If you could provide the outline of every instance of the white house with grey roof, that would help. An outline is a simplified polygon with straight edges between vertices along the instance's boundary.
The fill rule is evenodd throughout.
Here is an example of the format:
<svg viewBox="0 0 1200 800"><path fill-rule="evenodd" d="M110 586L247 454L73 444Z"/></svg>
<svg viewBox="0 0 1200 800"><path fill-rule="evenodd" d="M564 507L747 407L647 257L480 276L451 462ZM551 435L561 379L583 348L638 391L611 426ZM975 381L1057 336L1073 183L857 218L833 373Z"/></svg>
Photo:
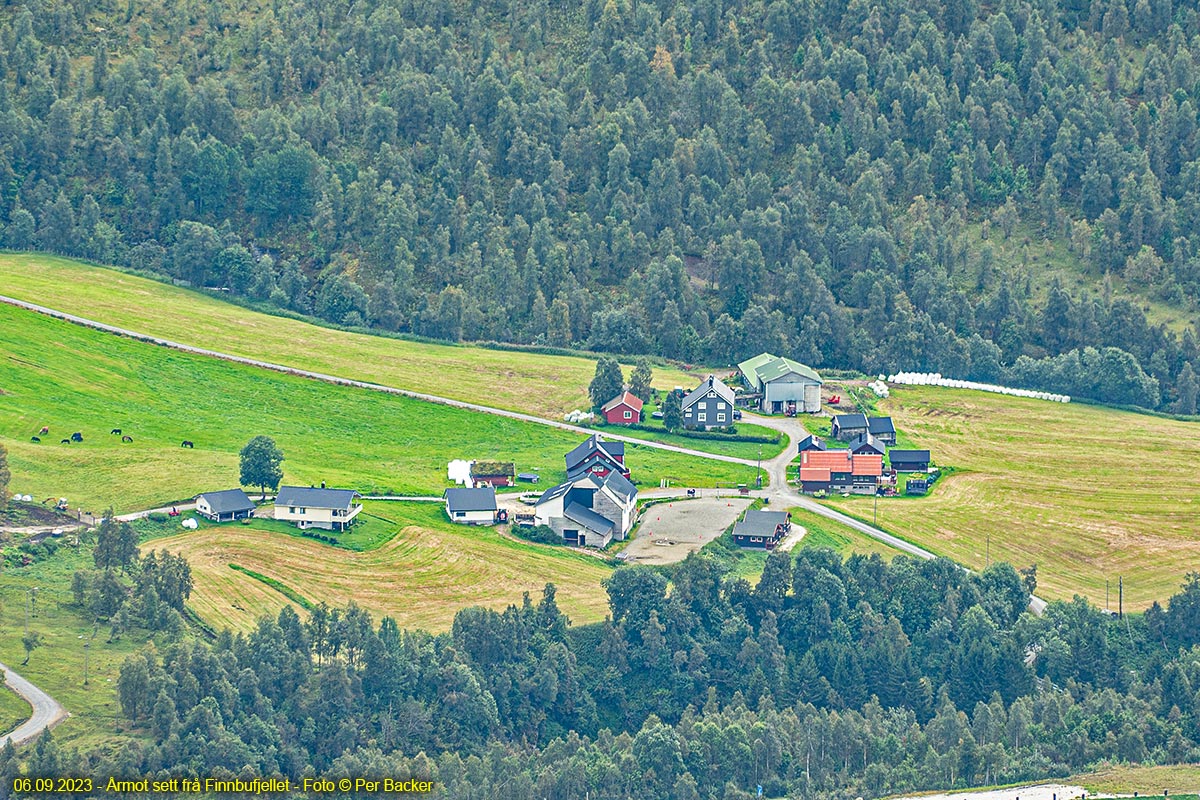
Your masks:
<svg viewBox="0 0 1200 800"><path fill-rule="evenodd" d="M586 474L547 490L539 499L535 508L535 524L548 526L563 537L565 544L603 548L614 539L625 540L635 521L637 491L635 486L618 472L614 471L604 476Z"/></svg>
<svg viewBox="0 0 1200 800"><path fill-rule="evenodd" d="M746 385L752 393L758 397L758 407L765 413L819 413L821 406L820 390L823 382L816 370L790 359L778 357L768 353L763 353L739 364L739 370Z"/></svg>
<svg viewBox="0 0 1200 800"><path fill-rule="evenodd" d="M494 486L486 486L478 488L448 488L444 494L447 514L452 522L471 525L490 525L494 523L498 506Z"/></svg>
<svg viewBox="0 0 1200 800"><path fill-rule="evenodd" d="M274 505L275 518L293 523L301 529L316 528L327 530L343 531L351 525L362 509L359 493L354 490L288 486L281 486L277 494Z"/></svg>
<svg viewBox="0 0 1200 800"><path fill-rule="evenodd" d="M196 511L202 516L214 522L220 522L231 521L250 517L256 507L250 499L241 488L203 493L196 496Z"/></svg>
<svg viewBox="0 0 1200 800"><path fill-rule="evenodd" d="M733 412L736 398L733 390L718 378L710 374L697 388L682 399L681 406L682 423L685 428L706 430L712 428L726 427L733 422Z"/></svg>

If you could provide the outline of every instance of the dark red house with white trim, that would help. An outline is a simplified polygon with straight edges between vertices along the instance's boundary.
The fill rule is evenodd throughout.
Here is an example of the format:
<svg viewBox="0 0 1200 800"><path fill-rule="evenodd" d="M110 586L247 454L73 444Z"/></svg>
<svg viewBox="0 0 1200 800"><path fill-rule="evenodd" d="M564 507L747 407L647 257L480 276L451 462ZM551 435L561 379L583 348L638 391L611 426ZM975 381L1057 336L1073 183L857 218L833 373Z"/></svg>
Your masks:
<svg viewBox="0 0 1200 800"><path fill-rule="evenodd" d="M604 405L601 410L606 421L610 424L635 424L640 422L642 417L643 401L628 391L623 391L620 395L614 398Z"/></svg>

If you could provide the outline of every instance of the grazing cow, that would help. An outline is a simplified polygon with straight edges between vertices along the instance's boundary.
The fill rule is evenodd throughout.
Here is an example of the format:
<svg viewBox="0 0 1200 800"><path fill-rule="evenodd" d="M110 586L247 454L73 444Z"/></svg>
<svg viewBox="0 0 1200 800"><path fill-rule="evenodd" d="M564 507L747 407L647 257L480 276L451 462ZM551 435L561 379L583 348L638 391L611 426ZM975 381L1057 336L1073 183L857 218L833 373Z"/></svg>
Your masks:
<svg viewBox="0 0 1200 800"><path fill-rule="evenodd" d="M121 441L124 443L131 443L133 442L133 438L131 436L127 435L123 435Z"/></svg>
<svg viewBox="0 0 1200 800"><path fill-rule="evenodd" d="M31 439L32 442L38 443L42 442L39 436L32 436Z"/></svg>
<svg viewBox="0 0 1200 800"><path fill-rule="evenodd" d="M194 443L189 440L185 440L181 442L181 447L190 448L194 448Z"/></svg>
<svg viewBox="0 0 1200 800"><path fill-rule="evenodd" d="M122 433L122 429L118 428L114 429L113 428L110 432L111 435L121 435Z"/></svg>
<svg viewBox="0 0 1200 800"><path fill-rule="evenodd" d="M49 433L49 428L48 426L44 426L39 430L39 435L45 435Z"/></svg>
<svg viewBox="0 0 1200 800"><path fill-rule="evenodd" d="M81 432L74 432L70 437L72 441L77 442L83 442L83 437Z"/></svg>
<svg viewBox="0 0 1200 800"><path fill-rule="evenodd" d="M65 444L69 444L71 443L71 439L65 438L63 439L62 439L60 443Z"/></svg>

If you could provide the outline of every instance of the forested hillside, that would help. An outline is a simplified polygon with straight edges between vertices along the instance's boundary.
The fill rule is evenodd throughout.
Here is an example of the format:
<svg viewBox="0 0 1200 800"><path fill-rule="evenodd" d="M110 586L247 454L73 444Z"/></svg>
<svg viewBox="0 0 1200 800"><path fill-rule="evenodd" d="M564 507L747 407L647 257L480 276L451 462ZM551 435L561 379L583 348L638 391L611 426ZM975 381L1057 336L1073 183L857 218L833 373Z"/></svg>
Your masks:
<svg viewBox="0 0 1200 800"><path fill-rule="evenodd" d="M834 798L877 797L900 791L1028 781L1065 776L1100 762L1174 763L1200 760L1200 576L1193 574L1165 610L1156 605L1142 617L1117 619L1080 600L1051 604L1043 618L1024 612L1034 580L1003 563L971 575L950 562L854 556L843 562L830 550L802 549L797 556L773 553L757 586L723 574L718 558L694 554L666 576L648 567L622 567L608 580L611 620L573 629L556 605L554 588L503 613L477 607L460 611L449 634L401 630L391 618L376 625L362 609L316 607L304 622L290 606L246 635L223 633L213 646L187 639L146 649L124 662L117 684L121 710L144 738L84 753L65 752L45 738L31 752L25 774L178 777L414 776L437 781L437 798L751 799L760 784L768 797ZM109 583L128 592L110 569L76 594L79 607L104 601ZM0 752L0 777L20 773L12 750ZM135 598L128 621L142 620L149 603ZM133 571L140 587L147 560Z"/></svg>
<svg viewBox="0 0 1200 800"><path fill-rule="evenodd" d="M1004 0L995 3L808 0L586 0L582 5L541 0L386 0L259 3L255 0L17 1L0 11L0 240L7 248L47 250L132 266L328 319L443 338L532 342L723 363L769 348L818 365L879 371L907 368L1070 391L1104 400L1195 413L1200 355L1193 326L1200 289L1200 16L1193 4L1159 0Z"/></svg>

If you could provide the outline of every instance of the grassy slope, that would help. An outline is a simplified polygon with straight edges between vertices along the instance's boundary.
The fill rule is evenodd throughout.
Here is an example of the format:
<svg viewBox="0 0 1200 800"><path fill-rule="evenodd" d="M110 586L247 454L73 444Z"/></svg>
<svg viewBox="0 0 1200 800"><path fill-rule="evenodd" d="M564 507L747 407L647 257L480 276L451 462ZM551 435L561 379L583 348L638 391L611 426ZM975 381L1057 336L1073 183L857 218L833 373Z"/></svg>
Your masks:
<svg viewBox="0 0 1200 800"><path fill-rule="evenodd" d="M570 409L588 408L587 387L594 374L595 362L590 359L420 343L338 331L252 311L189 290L63 258L34 254L0 254L0 293L139 332L233 354L321 372L557 418ZM654 384L661 388L694 385L694 378L674 370L654 369Z"/></svg>
<svg viewBox="0 0 1200 800"><path fill-rule="evenodd" d="M13 492L65 497L94 511L110 504L119 510L132 510L236 483L239 449L256 433L272 435L285 453L285 480L305 485L323 480L367 492L440 493L445 484L446 461L454 458L513 459L521 471L539 467L547 482L563 475L562 455L582 437L542 426L365 390L335 386L165 349L93 331L8 306L0 306L0 398L0 439L9 448ZM627 457L636 480L652 486L663 476L698 485L744 481L753 469L632 446ZM72 431L84 431L82 445L60 445L58 441ZM120 427L136 441L124 445L108 432ZM52 433L37 445L29 439L44 424ZM178 447L183 438L196 442L195 450Z"/></svg>
<svg viewBox="0 0 1200 800"><path fill-rule="evenodd" d="M1150 797L1156 795L1162 796L1163 789L1169 791L1171 797L1179 797L1183 792L1195 796L1200 793L1200 764L1163 766L1117 766L1071 777L1068 782L1081 785L1093 792L1130 794L1136 790L1141 796Z"/></svg>
<svg viewBox="0 0 1200 800"><path fill-rule="evenodd" d="M805 536L795 548L828 548L836 551L844 558L854 553L869 555L878 552L887 562L901 552L856 530L835 523L810 511L798 508L791 508L793 526L803 526L806 530Z"/></svg>
<svg viewBox="0 0 1200 800"><path fill-rule="evenodd" d="M515 541L492 529L453 525L446 520L440 506L429 504L372 502L365 511L394 520L396 535L381 546L365 552L342 551L321 543L248 526L232 525L205 528L154 540L151 546L183 554L191 564L196 586L189 604L212 625L247 630L262 612L276 614L288 600L276 590L228 567L231 562L281 582L311 601L342 605L352 598L377 618L390 614L401 626L446 631L458 609L476 604L501 609L520 600L524 590L537 597L547 581L556 584L559 607L577 624L599 621L607 613L607 597L599 582L611 571L600 559L559 548Z"/></svg>
<svg viewBox="0 0 1200 800"><path fill-rule="evenodd" d="M63 548L51 559L20 569L5 569L0 584L0 603L5 611L0 616L0 660L14 668L61 703L71 715L54 730L60 745L83 748L111 743L113 734L124 728L115 689L120 667L126 657L147 643L145 637L127 635L112 643L106 642L110 630L102 625L92 642L88 659L89 685L83 686L85 658L84 644L93 631L92 624L71 606L70 580L74 570L92 568L90 546L77 549ZM25 655L21 642L27 589L38 586L37 599L28 627L42 634L43 646L33 651L28 666L19 666Z"/></svg>
<svg viewBox="0 0 1200 800"><path fill-rule="evenodd" d="M962 390L898 387L879 406L913 442L931 449L936 463L958 467L958 472L939 483L929 498L897 498L879 502L880 526L976 569L985 566L989 534L991 561L1005 560L1019 567L1038 563L1039 595L1067 599L1078 592L1101 604L1104 600L1106 578L1110 580L1115 604L1117 576L1124 576L1127 608L1143 608L1176 592L1186 572L1200 563L1200 541L1194 536L1200 495L1200 474L1193 468L1200 456L1200 425L1078 404L1066 405ZM872 512L870 498L835 498L830 503L868 520Z"/></svg>
<svg viewBox="0 0 1200 800"><path fill-rule="evenodd" d="M19 696L4 685L0 684L0 736L10 732L28 719L32 712L31 706Z"/></svg>

